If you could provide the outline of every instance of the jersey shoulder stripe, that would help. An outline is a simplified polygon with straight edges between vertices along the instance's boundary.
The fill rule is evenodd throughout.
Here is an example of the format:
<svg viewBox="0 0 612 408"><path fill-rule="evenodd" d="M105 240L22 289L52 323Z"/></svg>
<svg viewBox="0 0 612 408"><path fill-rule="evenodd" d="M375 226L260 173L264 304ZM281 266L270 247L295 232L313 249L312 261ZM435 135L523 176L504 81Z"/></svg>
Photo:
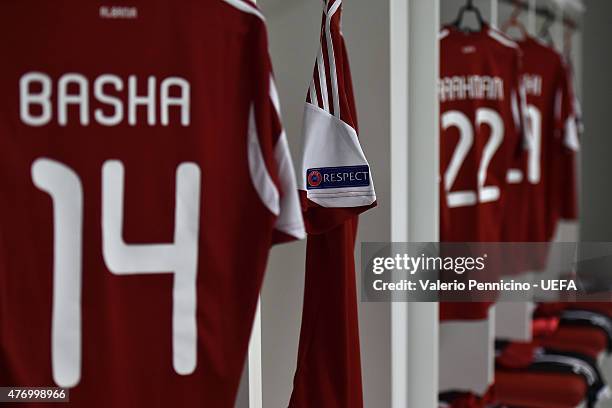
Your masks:
<svg viewBox="0 0 612 408"><path fill-rule="evenodd" d="M221 0L224 2L243 12L254 15L263 21L266 21L263 15L255 5L255 4L248 0Z"/></svg>
<svg viewBox="0 0 612 408"><path fill-rule="evenodd" d="M447 37L450 33L451 32L447 29L444 29L440 31L438 35L438 39L441 40Z"/></svg>
<svg viewBox="0 0 612 408"><path fill-rule="evenodd" d="M330 13L333 14L332 9L336 9L341 6L342 2L342 0L325 0L324 14L325 13L326 14Z"/></svg>
<svg viewBox="0 0 612 408"><path fill-rule="evenodd" d="M493 29L489 29L487 33L489 37L501 44L507 47L516 49L520 49L519 45L515 42L503 34L498 31Z"/></svg>
<svg viewBox="0 0 612 408"><path fill-rule="evenodd" d="M542 39L538 37L532 37L535 41L538 44L543 47L551 50L552 51L556 52L557 51L553 48Z"/></svg>
<svg viewBox="0 0 612 408"><path fill-rule="evenodd" d="M338 82L338 68L336 62L336 57L334 47L334 35L342 36L339 30L339 26L334 26L332 29L332 19L341 6L341 0L336 0L329 9L326 21L326 36L329 66L331 77L331 85L333 109L333 114L339 118L340 118L340 100Z"/></svg>

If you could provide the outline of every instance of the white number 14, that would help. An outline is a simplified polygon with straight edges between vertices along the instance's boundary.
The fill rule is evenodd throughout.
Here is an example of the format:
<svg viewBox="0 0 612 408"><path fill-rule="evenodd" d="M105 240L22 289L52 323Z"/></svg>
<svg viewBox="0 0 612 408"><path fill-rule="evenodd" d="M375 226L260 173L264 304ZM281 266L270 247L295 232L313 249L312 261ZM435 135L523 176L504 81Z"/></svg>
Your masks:
<svg viewBox="0 0 612 408"><path fill-rule="evenodd" d="M195 163L184 163L178 166L176 176L174 243L138 245L126 244L123 239L124 167L120 161L112 160L104 163L102 170L102 228L103 256L108 269L116 275L173 273L173 309L172 313L173 367L179 375L189 375L195 370L197 362L196 289L200 208L200 169ZM81 180L73 170L60 162L42 157L32 164L32 178L36 187L50 195L53 201L54 237L52 333L52 370L54 381L60 387L73 387L80 381L82 353L81 307L84 198Z"/></svg>

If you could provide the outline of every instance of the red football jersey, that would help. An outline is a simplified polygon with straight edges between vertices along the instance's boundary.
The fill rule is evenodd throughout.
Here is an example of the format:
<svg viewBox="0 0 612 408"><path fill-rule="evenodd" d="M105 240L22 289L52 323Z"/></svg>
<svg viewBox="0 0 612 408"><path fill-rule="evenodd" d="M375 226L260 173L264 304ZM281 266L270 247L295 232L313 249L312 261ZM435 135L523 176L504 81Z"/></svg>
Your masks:
<svg viewBox="0 0 612 408"><path fill-rule="evenodd" d="M520 51L518 45L496 30L484 25L481 31L476 33L465 33L452 26L445 28L440 35L440 53L441 61L439 91L441 123L440 162L441 181L440 186L440 240L444 242L498 242L503 240L503 224L508 174L512 177L520 170L512 170L520 161L522 154L523 101L524 97L520 89ZM488 305L479 303L450 304L445 302L441 308L441 319L478 319L486 317Z"/></svg>
<svg viewBox="0 0 612 408"><path fill-rule="evenodd" d="M502 240L502 226L506 181L509 172L520 156L522 139L521 91L519 86L520 72L520 52L518 45L494 29L484 26L480 33L465 33L453 27L446 28L441 34L441 67L439 88L441 125L440 159L441 173L441 241L494 242Z"/></svg>
<svg viewBox="0 0 612 408"><path fill-rule="evenodd" d="M578 175L578 158L580 147L580 137L585 132L580 103L575 93L573 82L573 74L571 66L564 60L564 88L566 93L562 94L557 105L556 115L559 122L557 136L557 147L562 151L557 157L554 171L559 173L555 185L555 193L557 197L557 204L555 208L560 219L567 220L575 220L579 218L578 195L579 188Z"/></svg>
<svg viewBox="0 0 612 408"><path fill-rule="evenodd" d="M341 30L342 0L326 0L324 6L319 51L305 107L302 197L308 235L304 303L296 373L290 408L335 407L357 408L363 406L362 391L354 250L357 228L357 215L374 205L376 199L369 166L358 140L357 115L345 42Z"/></svg>
<svg viewBox="0 0 612 408"><path fill-rule="evenodd" d="M205 0L177 2L166 0L134 1L128 8L74 0L47 2L25 0L5 4L0 15L0 35L5 39L0 48L5 64L0 65L0 186L2 198L0 208L0 385L70 387L70 407L233 407L246 354L255 309L270 246L274 243L303 236L303 225L291 160L279 119L278 98L271 75L266 29L262 15L251 2L240 0Z"/></svg>
<svg viewBox="0 0 612 408"><path fill-rule="evenodd" d="M527 158L524 163L522 180L514 180L517 184L511 183L511 195L505 236L506 240L544 242L552 239L559 217L575 218L577 214L576 184L574 172L575 155L579 147L573 95L570 76L562 57L558 52L535 39L528 37L519 43L523 54L522 83L526 94L528 123L527 130Z"/></svg>

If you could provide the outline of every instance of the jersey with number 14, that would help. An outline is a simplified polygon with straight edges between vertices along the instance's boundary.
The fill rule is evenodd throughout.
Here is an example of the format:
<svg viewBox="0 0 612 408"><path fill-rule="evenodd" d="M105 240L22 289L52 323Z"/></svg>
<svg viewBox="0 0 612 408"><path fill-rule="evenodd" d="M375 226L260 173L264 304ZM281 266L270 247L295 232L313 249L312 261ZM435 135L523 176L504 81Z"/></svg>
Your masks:
<svg viewBox="0 0 612 408"><path fill-rule="evenodd" d="M0 65L0 295L0 384L8 386L68 386L71 408L195 407L233 408L244 363L259 291L271 244L305 235L291 161L279 118L278 98L272 77L266 30L262 15L249 0L133 1L128 8L74 0L48 2L25 0L5 4L0 15L0 38L0 54L7 63Z"/></svg>

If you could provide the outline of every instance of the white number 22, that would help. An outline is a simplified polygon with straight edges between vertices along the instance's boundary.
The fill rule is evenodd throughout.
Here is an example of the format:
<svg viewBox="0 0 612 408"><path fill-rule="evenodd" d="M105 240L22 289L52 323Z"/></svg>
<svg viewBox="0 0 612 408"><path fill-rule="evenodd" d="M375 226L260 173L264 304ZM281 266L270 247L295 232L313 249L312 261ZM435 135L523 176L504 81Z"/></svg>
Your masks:
<svg viewBox="0 0 612 408"><path fill-rule="evenodd" d="M442 129L446 130L451 127L456 127L459 132L459 141L444 176L444 183L447 199L447 205L452 208L475 205L479 202L484 203L497 201L500 197L500 190L498 186L486 186L487 172L492 159L502 143L504 136L503 122L500 116L496 111L486 108L481 108L476 111L476 122L474 127L466 115L459 111L450 111L442 114ZM488 125L491 130L490 136L486 145L483 150L477 176L477 191L466 190L462 191L451 191L460 170L474 142L474 129L484 124Z"/></svg>
<svg viewBox="0 0 612 408"><path fill-rule="evenodd" d="M174 243L138 245L126 244L123 239L124 167L120 161L112 160L104 163L102 170L102 227L103 257L108 268L114 275L123 275L173 273L173 309L172 313L173 367L179 375L189 375L195 370L197 362L196 289L200 208L200 169L195 163L184 163L178 166L176 176ZM54 243L52 331L52 370L54 381L60 387L73 387L80 381L82 353L81 310L84 199L82 183L78 175L69 167L53 159L42 158L35 161L32 166L32 178L36 187L50 195L53 201Z"/></svg>

